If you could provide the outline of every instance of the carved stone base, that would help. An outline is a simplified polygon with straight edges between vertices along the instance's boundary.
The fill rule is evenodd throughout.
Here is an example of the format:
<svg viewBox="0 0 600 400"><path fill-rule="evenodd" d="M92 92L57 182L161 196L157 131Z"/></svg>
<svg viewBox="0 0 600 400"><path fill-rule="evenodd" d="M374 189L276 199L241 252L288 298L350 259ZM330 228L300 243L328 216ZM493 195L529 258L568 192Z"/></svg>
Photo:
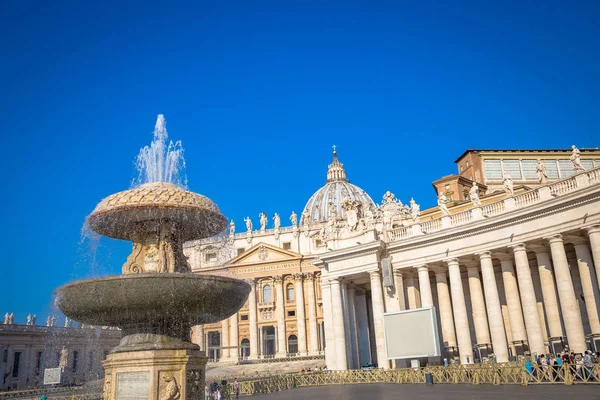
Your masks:
<svg viewBox="0 0 600 400"><path fill-rule="evenodd" d="M111 400L135 399L144 400L199 400L204 399L205 371L207 357L200 350L179 349L175 350L155 350L122 352L109 354L103 365L105 369L105 374L103 400Z"/></svg>

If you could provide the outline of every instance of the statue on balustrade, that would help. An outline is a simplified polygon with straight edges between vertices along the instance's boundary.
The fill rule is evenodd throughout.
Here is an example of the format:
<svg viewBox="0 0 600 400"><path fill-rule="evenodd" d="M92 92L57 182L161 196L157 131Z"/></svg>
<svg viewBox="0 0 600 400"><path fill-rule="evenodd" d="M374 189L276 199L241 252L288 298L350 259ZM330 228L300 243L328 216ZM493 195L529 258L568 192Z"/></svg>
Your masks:
<svg viewBox="0 0 600 400"><path fill-rule="evenodd" d="M438 204L439 208L442 213L442 216L450 216L450 213L448 209L447 204L449 202L447 196L443 193L445 192L441 192L438 198Z"/></svg>
<svg viewBox="0 0 600 400"><path fill-rule="evenodd" d="M4 320L4 324L7 325L9 324L9 314L8 311L5 315Z"/></svg>
<svg viewBox="0 0 600 400"><path fill-rule="evenodd" d="M503 177L503 182L505 190L507 195L511 195L511 197L514 193L514 191L513 182L511 176L506 172L504 172Z"/></svg>
<svg viewBox="0 0 600 400"><path fill-rule="evenodd" d="M292 224L293 227L297 227L298 219L297 215L293 210L290 217L290 220Z"/></svg>
<svg viewBox="0 0 600 400"><path fill-rule="evenodd" d="M280 217L278 213L275 213L273 217L274 224L274 228L277 230L280 229Z"/></svg>
<svg viewBox="0 0 600 400"><path fill-rule="evenodd" d="M231 219L230 222L229 227L230 225L230 231L229 233L231 237L234 237L235 235L235 224L233 219Z"/></svg>
<svg viewBox="0 0 600 400"><path fill-rule="evenodd" d="M262 232L266 231L266 226L268 222L268 219L265 213L263 212L259 214L260 222L260 229Z"/></svg>
<svg viewBox="0 0 600 400"><path fill-rule="evenodd" d="M548 179L546 167L544 163L540 160L538 160L536 167L536 171L539 182L542 184L546 183Z"/></svg>
<svg viewBox="0 0 600 400"><path fill-rule="evenodd" d="M252 222L249 216L247 216L244 220L248 233L251 233L253 228Z"/></svg>
<svg viewBox="0 0 600 400"><path fill-rule="evenodd" d="M572 145L572 154L570 158L571 162L572 162L574 171L576 172L580 172L585 170L585 169L581 163L580 156L580 150L574 145Z"/></svg>
<svg viewBox="0 0 600 400"><path fill-rule="evenodd" d="M479 188L476 182L473 182L473 185L469 192L470 199L471 201L473 206L477 207L481 206L481 202L479 196Z"/></svg>
<svg viewBox="0 0 600 400"><path fill-rule="evenodd" d="M410 211L411 217L415 223L419 223L420 221L420 206L414 200L414 198L411 198L410 203Z"/></svg>

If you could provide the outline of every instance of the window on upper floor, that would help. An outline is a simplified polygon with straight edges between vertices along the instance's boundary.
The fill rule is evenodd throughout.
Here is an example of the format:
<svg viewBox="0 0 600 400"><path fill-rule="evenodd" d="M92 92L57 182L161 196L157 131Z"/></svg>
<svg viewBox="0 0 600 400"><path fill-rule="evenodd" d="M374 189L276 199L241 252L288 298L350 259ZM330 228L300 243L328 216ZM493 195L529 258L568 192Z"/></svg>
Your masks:
<svg viewBox="0 0 600 400"><path fill-rule="evenodd" d="M246 314L241 314L240 317L241 321L248 321L249 319L248 315Z"/></svg>
<svg viewBox="0 0 600 400"><path fill-rule="evenodd" d="M489 160L484 160L485 178L488 179L502 179L502 165L501 160L491 159L487 159Z"/></svg>
<svg viewBox="0 0 600 400"><path fill-rule="evenodd" d="M286 250L291 250L291 242L284 242L283 245L283 249Z"/></svg>
<svg viewBox="0 0 600 400"><path fill-rule="evenodd" d="M537 160L531 159L525 159L521 161L522 163L523 174L525 179L537 179Z"/></svg>
<svg viewBox="0 0 600 400"><path fill-rule="evenodd" d="M245 248L237 248L237 254L238 256L244 253L245 252Z"/></svg>
<svg viewBox="0 0 600 400"><path fill-rule="evenodd" d="M294 285L291 283L289 283L286 287L286 294L287 300L293 301L294 299L295 301L295 296Z"/></svg>
<svg viewBox="0 0 600 400"><path fill-rule="evenodd" d="M216 252L205 253L205 261L208 262L212 262L217 260L217 256Z"/></svg>
<svg viewBox="0 0 600 400"><path fill-rule="evenodd" d="M267 284L268 285L264 285L262 290L263 292L263 302L271 302L273 301L272 294L272 288L271 286Z"/></svg>
<svg viewBox="0 0 600 400"><path fill-rule="evenodd" d="M520 161L517 159L509 159L505 160L502 160L503 168L504 172L508 173L513 180L516 179L521 179L522 177L521 172Z"/></svg>

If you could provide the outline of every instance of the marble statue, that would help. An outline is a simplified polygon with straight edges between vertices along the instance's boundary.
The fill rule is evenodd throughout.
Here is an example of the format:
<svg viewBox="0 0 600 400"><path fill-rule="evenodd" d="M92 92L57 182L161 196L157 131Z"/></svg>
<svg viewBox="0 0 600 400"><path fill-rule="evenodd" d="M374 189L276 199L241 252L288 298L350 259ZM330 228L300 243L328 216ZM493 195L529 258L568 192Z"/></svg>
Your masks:
<svg viewBox="0 0 600 400"><path fill-rule="evenodd" d="M231 219L229 224L230 228L230 233L229 233L231 237L234 237L235 235L235 224L233 219Z"/></svg>
<svg viewBox="0 0 600 400"><path fill-rule="evenodd" d="M27 321L26 325L32 325L32 315L30 314L29 313L27 317Z"/></svg>
<svg viewBox="0 0 600 400"><path fill-rule="evenodd" d="M450 213L447 206L448 200L447 196L442 192L441 192L438 198L438 204L439 208L442 213L442 216L448 216L451 214Z"/></svg>
<svg viewBox="0 0 600 400"><path fill-rule="evenodd" d="M335 204L333 201L329 201L329 220L332 221L336 221L337 219L337 213Z"/></svg>
<svg viewBox="0 0 600 400"><path fill-rule="evenodd" d="M576 172L580 172L585 170L585 169L581 163L580 156L580 150L574 145L572 145L572 154L570 158L571 162L572 162L574 171Z"/></svg>
<svg viewBox="0 0 600 400"><path fill-rule="evenodd" d="M66 346L63 346L60 352L60 354L59 367L64 371L68 364L68 350Z"/></svg>
<svg viewBox="0 0 600 400"><path fill-rule="evenodd" d="M47 318L46 322L46 326L51 326L51 318L50 314Z"/></svg>
<svg viewBox="0 0 600 400"><path fill-rule="evenodd" d="M4 320L4 324L7 325L9 324L9 314L8 311L5 315Z"/></svg>
<svg viewBox="0 0 600 400"><path fill-rule="evenodd" d="M268 220L268 219L265 213L261 213L259 214L260 222L260 228L261 232L265 232L266 231L266 227Z"/></svg>
<svg viewBox="0 0 600 400"><path fill-rule="evenodd" d="M280 217L278 213L275 213L273 217L274 224L274 228L277 230L280 229Z"/></svg>
<svg viewBox="0 0 600 400"><path fill-rule="evenodd" d="M503 182L505 190L508 196L509 195L513 195L514 193L513 182L511 176L506 172L504 172L503 177Z"/></svg>
<svg viewBox="0 0 600 400"><path fill-rule="evenodd" d="M14 324L14 313L11 312L9 316L9 324Z"/></svg>
<svg viewBox="0 0 600 400"><path fill-rule="evenodd" d="M476 182L473 182L473 185L469 192L470 199L473 206L477 207L481 206L481 202L479 196L479 190L478 186Z"/></svg>
<svg viewBox="0 0 600 400"><path fill-rule="evenodd" d="M293 227L296 227L298 222L298 218L296 213L293 210L292 213L290 217L290 221L291 221Z"/></svg>
<svg viewBox="0 0 600 400"><path fill-rule="evenodd" d="M33 327L36 323L37 318L35 314L34 314L32 318L32 322L31 324Z"/></svg>
<svg viewBox="0 0 600 400"><path fill-rule="evenodd" d="M302 214L301 224L304 226L309 226L311 221L310 213L309 212L305 210Z"/></svg>
<svg viewBox="0 0 600 400"><path fill-rule="evenodd" d="M357 230L359 222L359 208L361 204L358 200L354 200L346 199L342 205L342 207L345 213L346 221L348 227L351 232Z"/></svg>
<svg viewBox="0 0 600 400"><path fill-rule="evenodd" d="M386 203L393 202L397 199L395 199L395 195L389 191L388 191L384 194L383 198L383 202L384 204Z"/></svg>
<svg viewBox="0 0 600 400"><path fill-rule="evenodd" d="M413 198L411 198L410 203L410 213L412 218L415 223L419 223L420 221L420 208L419 204L416 203Z"/></svg>
<svg viewBox="0 0 600 400"><path fill-rule="evenodd" d="M64 327L69 327L70 325L70 319L67 317L65 317L65 322Z"/></svg>
<svg viewBox="0 0 600 400"><path fill-rule="evenodd" d="M249 216L248 216L244 219L248 233L251 233L253 228L252 222Z"/></svg>
<svg viewBox="0 0 600 400"><path fill-rule="evenodd" d="M542 184L546 183L548 179L546 167L544 163L540 160L538 160L536 167L536 171L539 182Z"/></svg>

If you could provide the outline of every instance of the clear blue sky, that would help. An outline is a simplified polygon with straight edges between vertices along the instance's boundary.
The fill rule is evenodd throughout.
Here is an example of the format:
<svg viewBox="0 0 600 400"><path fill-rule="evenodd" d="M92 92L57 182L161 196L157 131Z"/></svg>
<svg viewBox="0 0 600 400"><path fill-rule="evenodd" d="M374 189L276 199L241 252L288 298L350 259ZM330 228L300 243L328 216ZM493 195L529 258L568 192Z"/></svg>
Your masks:
<svg viewBox="0 0 600 400"><path fill-rule="evenodd" d="M135 173L132 163L140 148L150 142L156 115L164 112L171 138L183 140L190 189L211 197L241 227L243 216L279 212L285 222L293 209L299 214L310 195L323 184L332 144L336 144L351 181L366 190L377 202L388 189L406 202L412 196L425 208L435 203L431 181L457 170L453 160L467 148L538 148L597 147L600 141L600 47L599 2L538 1L492 2L262 1L164 2L45 2L6 0L0 13L0 110L3 151L0 160L3 176L0 241L2 251L0 313L12 310L22 323L29 312L38 314L38 321L45 320L54 288L73 279L119 273L131 245L113 240L101 240L97 251L80 237L84 218L104 196L128 188Z"/></svg>

